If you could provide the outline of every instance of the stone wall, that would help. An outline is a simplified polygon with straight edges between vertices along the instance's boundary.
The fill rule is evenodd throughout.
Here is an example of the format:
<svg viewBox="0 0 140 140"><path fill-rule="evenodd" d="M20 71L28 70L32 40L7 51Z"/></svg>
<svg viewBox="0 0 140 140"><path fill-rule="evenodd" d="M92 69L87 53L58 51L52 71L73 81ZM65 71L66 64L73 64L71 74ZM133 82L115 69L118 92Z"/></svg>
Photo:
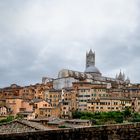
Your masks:
<svg viewBox="0 0 140 140"><path fill-rule="evenodd" d="M90 127L81 128L67 129L63 129L46 131L28 132L24 133L6 134L1 134L0 136L0 140L8 140L6 139L13 140L17 140L15 139L24 140L139 140L140 138L140 123L133 123L131 124L113 125L104 126Z"/></svg>

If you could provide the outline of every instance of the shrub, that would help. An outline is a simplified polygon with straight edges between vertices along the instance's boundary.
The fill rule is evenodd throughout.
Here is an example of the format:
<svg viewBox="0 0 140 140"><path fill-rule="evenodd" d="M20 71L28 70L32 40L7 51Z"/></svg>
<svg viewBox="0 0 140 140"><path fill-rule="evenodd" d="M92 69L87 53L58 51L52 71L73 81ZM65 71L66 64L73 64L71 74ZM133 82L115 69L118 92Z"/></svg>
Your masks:
<svg viewBox="0 0 140 140"><path fill-rule="evenodd" d="M128 108L126 108L123 112L124 117L127 118L131 116L131 110Z"/></svg>
<svg viewBox="0 0 140 140"><path fill-rule="evenodd" d="M64 125L60 126L57 127L59 128L68 128Z"/></svg>
<svg viewBox="0 0 140 140"><path fill-rule="evenodd" d="M14 116L8 116L7 118L0 120L0 123L4 123L9 122L14 120Z"/></svg>
<svg viewBox="0 0 140 140"><path fill-rule="evenodd" d="M116 123L123 123L123 116L119 116L115 118Z"/></svg>
<svg viewBox="0 0 140 140"><path fill-rule="evenodd" d="M132 118L134 119L130 120L132 122L140 122L140 118Z"/></svg>

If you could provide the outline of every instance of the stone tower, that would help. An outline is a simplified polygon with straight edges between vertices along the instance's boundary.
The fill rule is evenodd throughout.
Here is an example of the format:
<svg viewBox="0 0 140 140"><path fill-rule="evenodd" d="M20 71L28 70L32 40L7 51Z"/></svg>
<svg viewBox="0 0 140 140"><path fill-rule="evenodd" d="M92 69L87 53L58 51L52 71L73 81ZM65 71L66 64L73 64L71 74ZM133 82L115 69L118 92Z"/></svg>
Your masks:
<svg viewBox="0 0 140 140"><path fill-rule="evenodd" d="M93 53L94 52L90 49L89 53L86 53L86 68L85 73L89 73L93 75L94 76L101 76L101 74L97 67L95 65L95 52Z"/></svg>
<svg viewBox="0 0 140 140"><path fill-rule="evenodd" d="M90 49L89 53L86 53L86 68L91 66L95 66L95 52L93 53L91 49Z"/></svg>

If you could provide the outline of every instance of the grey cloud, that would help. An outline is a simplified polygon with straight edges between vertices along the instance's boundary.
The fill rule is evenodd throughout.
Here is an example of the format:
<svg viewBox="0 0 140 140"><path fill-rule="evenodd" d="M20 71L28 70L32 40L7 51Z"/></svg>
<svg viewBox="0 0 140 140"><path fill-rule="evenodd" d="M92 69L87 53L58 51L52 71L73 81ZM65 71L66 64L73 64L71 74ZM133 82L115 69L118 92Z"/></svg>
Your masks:
<svg viewBox="0 0 140 140"><path fill-rule="evenodd" d="M124 70L133 82L139 82L140 80L139 76L140 46L140 38L139 33L140 29L139 22L139 9L140 5L138 0L130 1L132 0L103 0L95 1L91 0L85 1L86 0L68 1L60 0L59 2L56 0L49 1L39 0L12 0L0 0L0 76L1 74L0 83L0 87L15 83L23 85L40 82L42 76L46 76L57 77L57 72L63 68L73 69L79 71L84 71L85 67L85 53L91 48L96 51L96 63L103 75L114 76L120 69Z"/></svg>

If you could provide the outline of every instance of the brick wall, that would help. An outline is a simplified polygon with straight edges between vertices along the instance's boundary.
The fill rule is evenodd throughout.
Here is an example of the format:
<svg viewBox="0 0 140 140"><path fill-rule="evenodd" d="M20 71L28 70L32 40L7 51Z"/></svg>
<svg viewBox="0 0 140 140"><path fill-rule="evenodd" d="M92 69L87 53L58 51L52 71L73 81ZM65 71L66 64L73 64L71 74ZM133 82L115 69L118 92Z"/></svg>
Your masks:
<svg viewBox="0 0 140 140"><path fill-rule="evenodd" d="M0 134L0 140L8 140L6 139L13 140L19 139L22 140L115 140L136 140L140 139L140 123L132 123L132 124L114 125L105 126L89 127L83 128L67 129L63 129L46 131L28 132L24 133L8 134Z"/></svg>

